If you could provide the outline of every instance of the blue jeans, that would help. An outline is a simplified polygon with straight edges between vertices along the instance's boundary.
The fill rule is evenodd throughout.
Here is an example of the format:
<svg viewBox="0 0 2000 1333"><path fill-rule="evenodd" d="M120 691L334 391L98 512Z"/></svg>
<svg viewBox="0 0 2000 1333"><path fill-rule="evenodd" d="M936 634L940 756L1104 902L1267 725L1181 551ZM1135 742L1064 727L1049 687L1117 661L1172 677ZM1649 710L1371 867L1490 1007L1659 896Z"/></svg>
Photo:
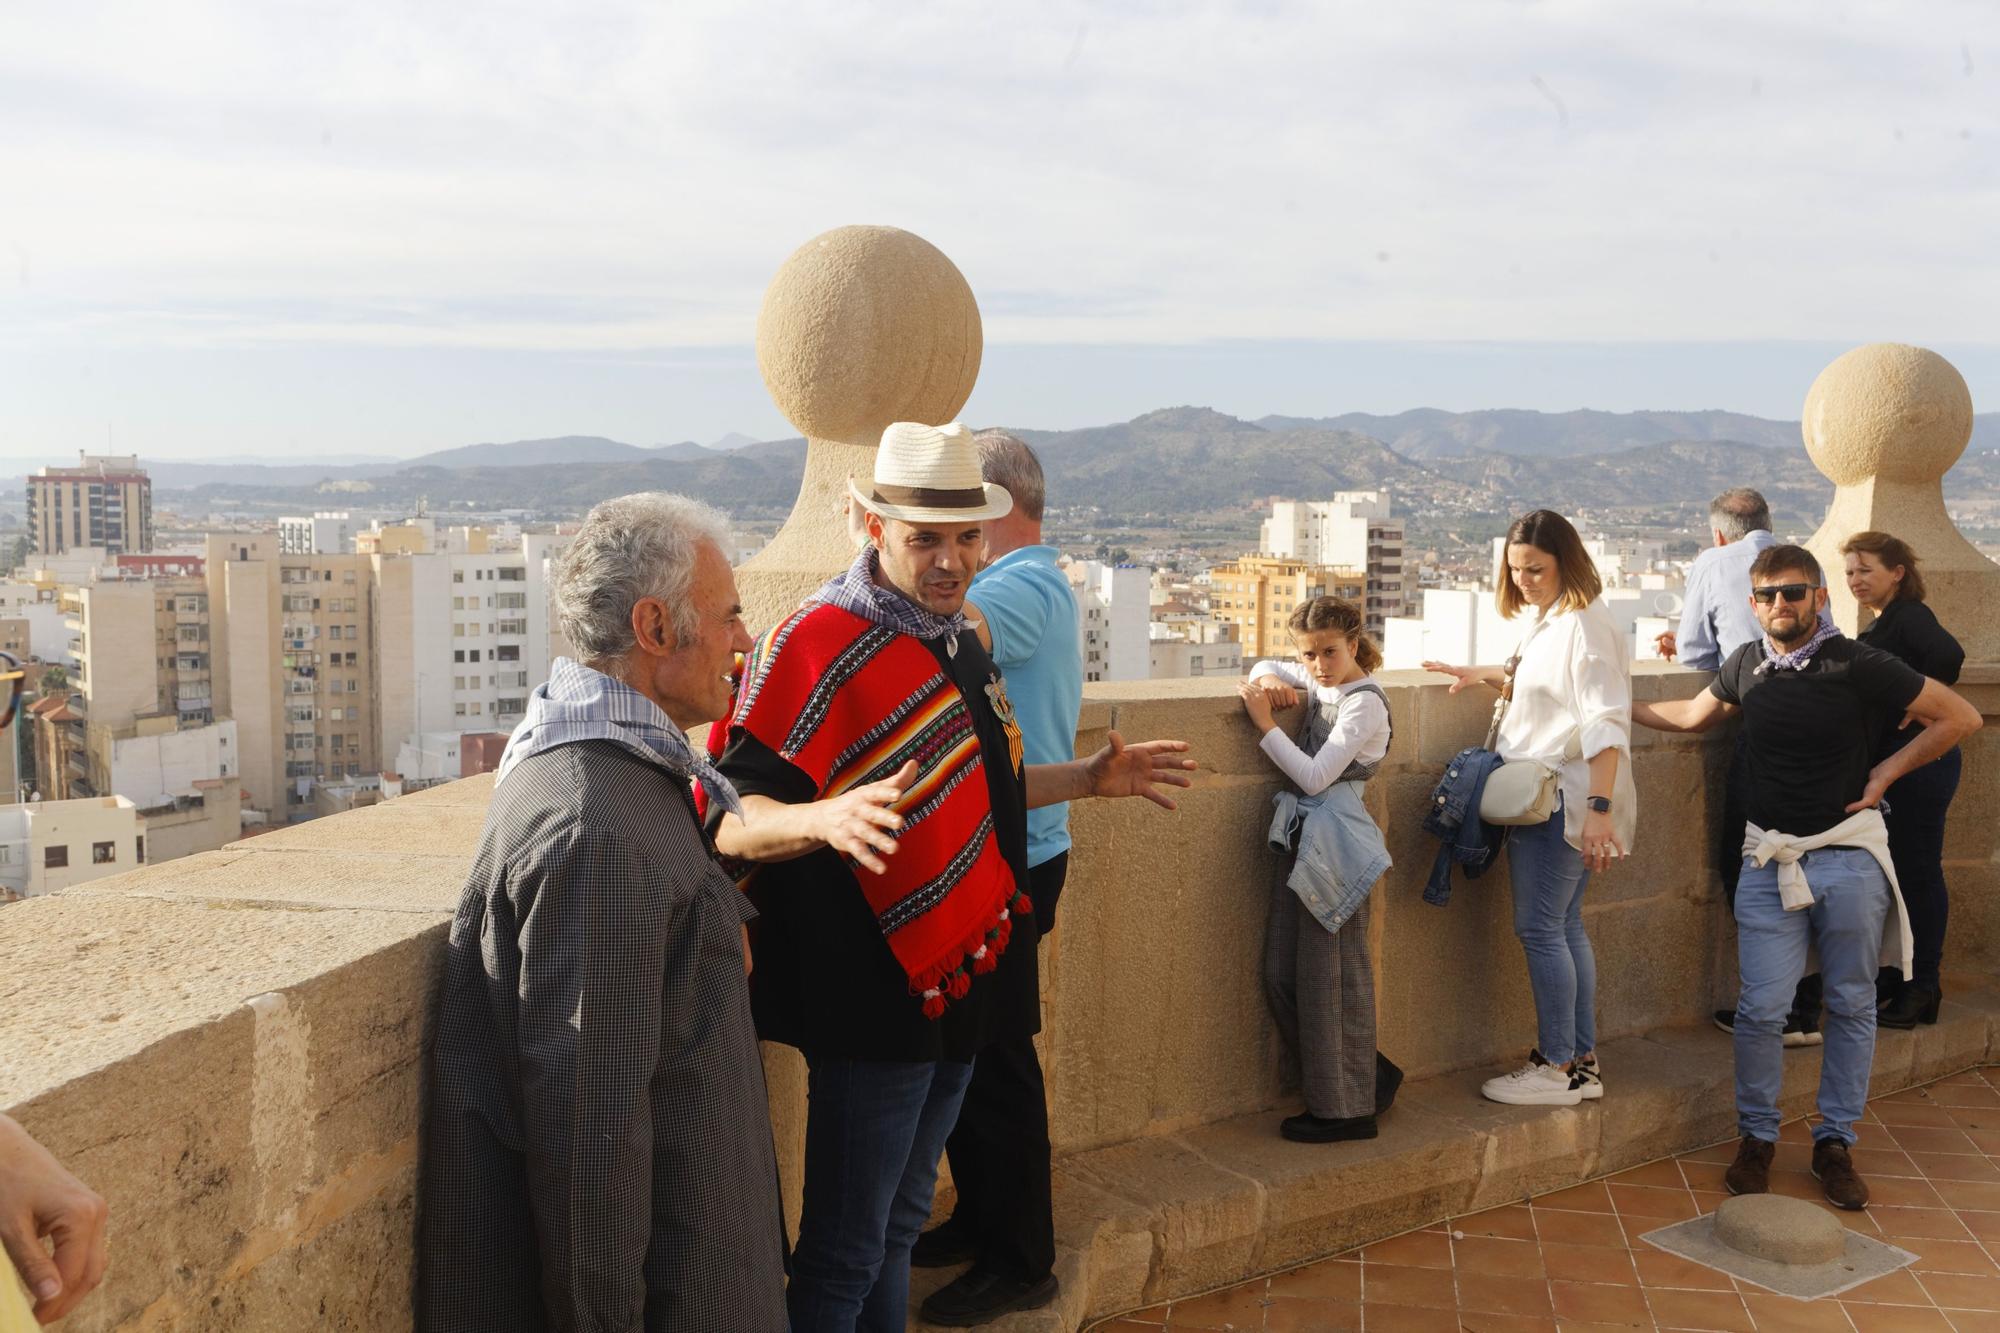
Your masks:
<svg viewBox="0 0 2000 1333"><path fill-rule="evenodd" d="M1593 949L1582 924L1581 907L1589 876L1580 853L1564 839L1565 816L1561 800L1545 823L1514 828L1508 838L1515 932L1523 946L1537 1012L1539 1050L1544 1059L1559 1065L1595 1050L1594 1000L1596 979Z"/></svg>
<svg viewBox="0 0 2000 1333"><path fill-rule="evenodd" d="M1865 1109L1876 1032L1875 981L1885 922L1891 905L1888 882L1874 856L1859 848L1833 847L1807 853L1799 860L1812 890L1813 906L1787 913L1779 900L1776 861L1760 868L1746 857L1735 900L1741 989L1734 1035L1736 1097L1741 1135L1776 1142L1780 1121L1778 1103L1783 1081L1782 1027L1807 960L1808 944L1816 947L1824 980L1823 1061L1814 1138L1854 1143L1853 1123Z"/></svg>
<svg viewBox="0 0 2000 1333"><path fill-rule="evenodd" d="M907 1317L910 1250L932 1208L938 1164L974 1066L947 1062L883 1062L809 1057L808 1108L802 1212L787 1301L793 1333L904 1333Z"/></svg>

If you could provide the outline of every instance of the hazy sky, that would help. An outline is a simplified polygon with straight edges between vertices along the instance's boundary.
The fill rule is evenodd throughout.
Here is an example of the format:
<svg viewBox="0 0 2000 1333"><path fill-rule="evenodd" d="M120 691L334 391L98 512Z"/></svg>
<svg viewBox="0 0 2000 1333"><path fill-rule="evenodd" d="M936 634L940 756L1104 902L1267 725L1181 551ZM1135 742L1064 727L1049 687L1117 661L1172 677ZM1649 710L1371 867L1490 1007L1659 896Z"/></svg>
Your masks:
<svg viewBox="0 0 2000 1333"><path fill-rule="evenodd" d="M980 297L989 354L968 418L1043 428L1092 424L1186 401L1247 415L1444 407L1716 407L1793 416L1815 369L1845 345L1880 339L1921 342L1955 357L1984 409L2000 406L2000 5L1734 3L956 4L491 3L26 0L0 9L0 456L26 457L110 446L160 456L417 452L484 439L590 432L640 442L791 433L764 396L749 345L762 288L781 259L813 233L851 221L904 225L951 254Z"/></svg>

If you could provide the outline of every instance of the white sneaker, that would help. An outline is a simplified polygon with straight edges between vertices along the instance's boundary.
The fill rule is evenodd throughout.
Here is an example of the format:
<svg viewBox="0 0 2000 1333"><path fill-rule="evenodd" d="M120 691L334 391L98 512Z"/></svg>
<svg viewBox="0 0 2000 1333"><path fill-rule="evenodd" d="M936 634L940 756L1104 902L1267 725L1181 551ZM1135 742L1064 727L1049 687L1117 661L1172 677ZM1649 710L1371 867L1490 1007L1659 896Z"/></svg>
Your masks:
<svg viewBox="0 0 2000 1333"><path fill-rule="evenodd" d="M1529 1063L1514 1072L1488 1080L1482 1087L1482 1095L1496 1102L1517 1105L1577 1105L1583 1098L1582 1090L1569 1073L1548 1062L1536 1051L1531 1051Z"/></svg>
<svg viewBox="0 0 2000 1333"><path fill-rule="evenodd" d="M1604 1096L1604 1087L1598 1062L1593 1060L1578 1062L1571 1076L1573 1085L1576 1086L1582 1100L1598 1100Z"/></svg>

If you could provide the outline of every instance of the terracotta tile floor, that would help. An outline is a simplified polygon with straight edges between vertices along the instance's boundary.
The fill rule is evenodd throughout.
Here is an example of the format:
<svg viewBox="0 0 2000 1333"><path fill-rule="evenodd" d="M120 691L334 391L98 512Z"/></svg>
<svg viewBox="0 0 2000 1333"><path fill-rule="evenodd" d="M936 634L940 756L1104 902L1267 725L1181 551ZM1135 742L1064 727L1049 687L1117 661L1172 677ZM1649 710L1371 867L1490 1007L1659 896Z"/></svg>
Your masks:
<svg viewBox="0 0 2000 1333"><path fill-rule="evenodd" d="M1910 1267L1830 1299L1796 1302L1654 1249L1638 1236L1713 1208L1726 1197L1721 1177L1735 1150L1734 1140L1517 1204L1466 1216L1269 1278L1095 1324L1102 1333L1191 1333L1196 1330L1398 1333L1529 1333L1626 1328L1792 1333L1902 1333L1906 1330L2000 1333L2000 1066L1873 1101L1853 1157L1874 1195L1865 1213L1835 1213L1844 1224L1922 1256ZM1772 1177L1776 1191L1818 1201L1820 1194L1807 1169L1811 1147L1807 1120L1784 1125Z"/></svg>

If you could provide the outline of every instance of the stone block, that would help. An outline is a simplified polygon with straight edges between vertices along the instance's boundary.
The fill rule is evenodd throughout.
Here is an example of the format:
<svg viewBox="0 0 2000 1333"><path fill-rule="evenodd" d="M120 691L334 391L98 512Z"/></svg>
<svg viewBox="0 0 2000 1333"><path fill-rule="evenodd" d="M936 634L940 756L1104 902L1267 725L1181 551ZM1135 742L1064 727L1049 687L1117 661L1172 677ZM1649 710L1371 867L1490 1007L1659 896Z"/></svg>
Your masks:
<svg viewBox="0 0 2000 1333"><path fill-rule="evenodd" d="M1450 1070L1520 1061L1535 1038L1535 1014L1521 947L1513 932L1511 891L1504 863L1468 884L1454 871L1454 894L1448 906L1437 908L1422 901L1421 884L1429 860L1406 882L1397 878L1375 897L1382 920L1381 954L1377 964L1378 1044L1415 1079Z"/></svg>
<svg viewBox="0 0 2000 1333"><path fill-rule="evenodd" d="M1462 1213L1513 1202L1568 1185L1588 1172L1597 1155L1598 1118L1589 1107L1521 1107L1487 1101L1480 1093L1481 1084L1501 1069L1494 1067L1446 1074L1409 1086L1384 1124L1406 1109L1449 1127L1443 1141L1461 1144L1477 1154L1477 1160L1457 1172L1463 1195L1451 1211Z"/></svg>
<svg viewBox="0 0 2000 1333"><path fill-rule="evenodd" d="M1491 720L1497 693L1486 686L1470 686L1453 695L1446 684L1419 690L1417 711L1419 747L1417 757L1420 763L1432 766L1442 765L1463 748L1482 744Z"/></svg>
<svg viewBox="0 0 2000 1333"><path fill-rule="evenodd" d="M1158 1263L1157 1240L1146 1214L1127 1201L1090 1184L1059 1161L1053 1176L1053 1213L1059 1245L1058 1269L1063 1287L1061 1301L1067 1320L1063 1328L1078 1328L1092 1314L1141 1306Z"/></svg>
<svg viewBox="0 0 2000 1333"><path fill-rule="evenodd" d="M1076 846L1062 908L1061 945L1066 959L1088 958L1094 965L1058 968L1054 1001L1052 1134L1063 1149L1093 1146L1159 1128L1190 1124L1266 1105L1275 1094L1275 1037L1264 1009L1258 971L1263 925L1275 860L1260 841L1268 822L1267 789L1260 784L1214 785L1182 793L1181 809L1173 815L1139 801L1080 803L1071 823Z"/></svg>
<svg viewBox="0 0 2000 1333"><path fill-rule="evenodd" d="M1703 801L1706 784L1703 758L1698 751L1655 749L1636 754L1633 776L1638 795L1637 821L1631 854L1591 877L1585 901L1599 903L1647 897L1704 898L1714 877L1711 833Z"/></svg>
<svg viewBox="0 0 2000 1333"><path fill-rule="evenodd" d="M417 797L429 795L434 788L414 796L348 812L337 818L310 820L234 842L225 850L355 853L376 853L411 858L448 858L468 866L474 856L485 825L485 802L420 802Z"/></svg>
<svg viewBox="0 0 2000 1333"><path fill-rule="evenodd" d="M2000 726L1990 724L1962 744L1961 778L1947 818L1944 854L1947 880L1954 888L1961 866L1990 866L2000 857L2000 821L1992 816L2000 807ZM1953 894L1953 908L1959 907L1960 895Z"/></svg>
<svg viewBox="0 0 2000 1333"><path fill-rule="evenodd" d="M418 807L448 805L476 806L482 813L490 802L496 775L487 773L437 785L396 798L387 804L403 807Z"/></svg>
<svg viewBox="0 0 2000 1333"><path fill-rule="evenodd" d="M1714 992L1712 933L1723 928L1714 905L1682 898L1655 898L1593 907L1589 901L1594 882L1586 891L1584 922L1597 958L1597 1025L1601 1042L1634 1035L1665 1026L1707 1022Z"/></svg>
<svg viewBox="0 0 2000 1333"><path fill-rule="evenodd" d="M438 993L448 928L441 922L430 931L314 977L283 993L307 1042L304 1072L309 1090L310 1139L314 1158L329 1170L359 1159L393 1153L417 1135L434 998Z"/></svg>
<svg viewBox="0 0 2000 1333"><path fill-rule="evenodd" d="M1211 1289L1253 1273L1260 1244L1264 1190L1257 1181L1212 1163L1199 1151L1180 1138L1156 1137L1075 1154L1065 1164L1066 1170L1101 1192L1137 1205L1156 1241L1157 1262L1144 1299L1154 1301Z"/></svg>
<svg viewBox="0 0 2000 1333"><path fill-rule="evenodd" d="M1609 1173L1660 1158L1664 1145L1676 1145L1673 1151L1725 1139L1734 1135L1733 1054L1730 1038L1712 1027L1655 1029L1645 1035L1600 1043L1600 1061L1606 1076L1606 1096L1592 1107L1599 1120L1598 1155L1590 1173Z"/></svg>
<svg viewBox="0 0 2000 1333"><path fill-rule="evenodd" d="M0 1091L0 1104L75 1174L103 1195L110 1209L109 1246L113 1259L103 1284L63 1326L92 1333L141 1320L148 1311L189 1311L238 1254L242 1238L258 1229L263 1199L262 1160L255 1149L253 1115L254 1024L250 1012L238 1005L231 1013L158 1036L140 1053L64 1080L56 1070L45 1091L24 1101ZM191 1318L160 1320L160 1327L201 1327Z"/></svg>
<svg viewBox="0 0 2000 1333"><path fill-rule="evenodd" d="M445 917L455 910L468 874L468 857L407 855L384 851L302 850L264 850L260 840L245 849L206 853L64 890L65 898L143 897L177 902L250 907L361 909Z"/></svg>
<svg viewBox="0 0 2000 1333"><path fill-rule="evenodd" d="M6 1041L0 1041L0 1109L141 1054L171 1034L238 1017L247 1023L246 998L287 987L438 930L435 917L405 912L259 910L230 903L62 895L18 903L0 912L0 956L8 960L0 979L0 1013L7 1014ZM428 1002L419 995L403 995L399 1002L415 1007Z"/></svg>
<svg viewBox="0 0 2000 1333"><path fill-rule="evenodd" d="M1281 1269L1399 1233L1451 1213L1464 1211L1481 1168L1482 1144L1454 1120L1431 1112L1423 1101L1400 1102L1380 1120L1380 1136L1374 1140L1322 1145L1292 1143L1278 1133L1279 1113L1245 1116L1204 1126L1179 1136L1208 1162L1260 1187L1263 1195L1261 1245L1254 1258L1257 1271Z"/></svg>
<svg viewBox="0 0 2000 1333"><path fill-rule="evenodd" d="M411 1291L418 1257L415 1245L415 1207L416 1165L411 1161L334 1214L305 1224L253 1267L229 1274L192 1306L181 1325L192 1328L269 1329L309 1326L334 1333L400 1333L413 1327Z"/></svg>
<svg viewBox="0 0 2000 1333"><path fill-rule="evenodd" d="M1104 730L1116 729L1127 742L1162 739L1186 740L1202 773L1232 774L1276 782L1280 776L1258 747L1261 736L1244 712L1231 679L1201 678L1187 681L1092 684L1090 702L1110 706L1101 728L1079 729L1078 752L1085 755L1104 744ZM1296 730L1301 713L1296 708L1279 714L1280 725ZM1183 687L1164 698L1154 686L1172 685ZM1130 690L1133 684L1149 687L1141 693Z"/></svg>
<svg viewBox="0 0 2000 1333"><path fill-rule="evenodd" d="M10 1015L10 1041L0 1045L0 1107L5 1107L110 1201L116 1259L104 1288L69 1323L76 1328L109 1328L140 1317L182 1327L270 1327L211 1318L218 1286L385 1191L407 1190L384 1182L413 1162L420 1035L442 923L405 912L277 911L119 895L36 899L0 914L0 948L11 964L0 984L0 1011ZM408 1286L383 1259L409 1253L406 1234L389 1249L359 1243L384 1294L407 1306Z"/></svg>

